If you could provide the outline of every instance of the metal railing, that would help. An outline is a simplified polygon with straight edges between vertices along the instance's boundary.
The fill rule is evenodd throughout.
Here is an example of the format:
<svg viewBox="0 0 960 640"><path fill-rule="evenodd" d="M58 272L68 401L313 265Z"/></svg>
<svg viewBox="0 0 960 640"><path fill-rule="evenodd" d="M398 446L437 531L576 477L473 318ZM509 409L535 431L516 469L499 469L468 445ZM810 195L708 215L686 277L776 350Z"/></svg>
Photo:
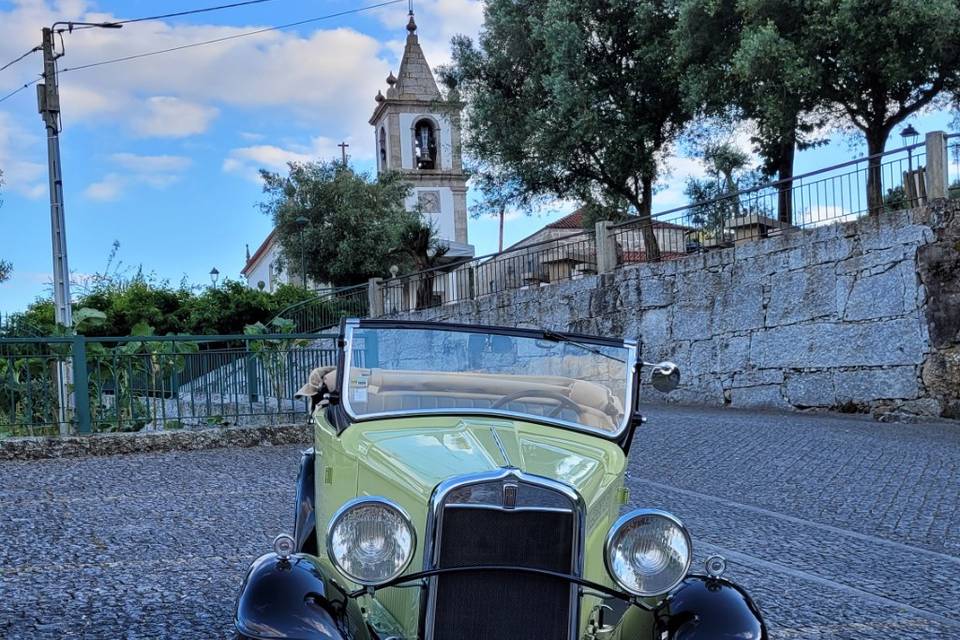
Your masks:
<svg viewBox="0 0 960 640"><path fill-rule="evenodd" d="M926 198L924 175L926 152L924 144L916 144L869 157L861 158L786 179L723 194L716 198L655 213L650 222L634 219L616 225L613 230L618 256L618 264L676 258L763 238L790 230L853 220L873 212L910 208L923 203Z"/></svg>
<svg viewBox="0 0 960 640"><path fill-rule="evenodd" d="M572 231L556 230L557 236L535 243L523 242L504 251L383 280L375 285L363 285L332 291L279 314L294 320L298 331L314 331L332 326L343 316L389 315L440 306L515 289L531 288L586 276L614 267L656 260L674 259L780 234L791 230L854 220L865 215L916 207L926 201L926 144L919 143L808 172L790 178L725 193L715 198L661 211L645 220L636 217L609 227L609 236L602 237L603 250L598 252L595 230ZM948 169L951 197L960 197L960 133L946 136L949 152Z"/></svg>
<svg viewBox="0 0 960 640"><path fill-rule="evenodd" d="M5 315L0 312L0 338L9 337L25 337L41 335L40 329L33 325L25 318L23 314L14 313Z"/></svg>
<svg viewBox="0 0 960 640"><path fill-rule="evenodd" d="M366 284L342 288L327 290L315 298L292 305L278 313L277 317L293 321L295 331L305 333L324 330L336 326L343 317L366 317L369 313L369 305L368 288Z"/></svg>
<svg viewBox="0 0 960 640"><path fill-rule="evenodd" d="M592 231L576 231L536 243L520 244L500 253L483 256L464 261L452 266L444 266L384 280L379 288L381 311L387 315L472 299L509 290L540 286L597 273L595 238Z"/></svg>
<svg viewBox="0 0 960 640"><path fill-rule="evenodd" d="M952 198L960 198L960 134L951 134L947 136L948 140L947 144L948 148L948 174L949 196Z"/></svg>
<svg viewBox="0 0 960 640"><path fill-rule="evenodd" d="M92 338L80 336L0 339L0 437L194 428L201 426L225 425L281 424L306 418L306 401L293 398L314 367L335 364L335 334L293 334Z"/></svg>

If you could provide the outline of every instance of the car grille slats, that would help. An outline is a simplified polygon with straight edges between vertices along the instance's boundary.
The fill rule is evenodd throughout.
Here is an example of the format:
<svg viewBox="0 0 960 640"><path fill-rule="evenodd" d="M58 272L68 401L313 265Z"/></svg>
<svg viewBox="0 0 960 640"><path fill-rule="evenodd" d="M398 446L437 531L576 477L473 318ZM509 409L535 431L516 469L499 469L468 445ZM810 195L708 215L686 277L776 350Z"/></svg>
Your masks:
<svg viewBox="0 0 960 640"><path fill-rule="evenodd" d="M531 573L504 571L471 571L440 575L433 580L432 640L460 640L467 638L490 640L562 640L569 637L576 604L576 589L567 581ZM544 493L542 488L520 486L520 496L524 506L517 508L477 504L443 504L435 564L441 568L488 565L499 565L538 568L566 574L576 573L577 518L573 505L557 508L567 498L551 492L550 503L539 507L529 504L531 496Z"/></svg>

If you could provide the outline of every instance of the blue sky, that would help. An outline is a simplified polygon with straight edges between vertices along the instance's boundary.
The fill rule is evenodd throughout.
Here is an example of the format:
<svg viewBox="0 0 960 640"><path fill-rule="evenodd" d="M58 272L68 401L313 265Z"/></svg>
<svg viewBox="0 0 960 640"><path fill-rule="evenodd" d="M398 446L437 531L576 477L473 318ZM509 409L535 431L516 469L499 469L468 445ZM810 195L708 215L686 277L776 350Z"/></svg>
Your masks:
<svg viewBox="0 0 960 640"><path fill-rule="evenodd" d="M256 208L262 197L255 171L261 167L280 171L287 161L339 157L338 141L348 141L353 165L368 171L373 168L373 134L367 122L388 72L397 68L405 33L406 2L388 7L252 37L61 75L63 131L61 139L70 266L77 279L103 269L113 241L120 241L119 260L174 282L208 283L212 266L228 277L239 278L247 243L253 251L270 230L270 220ZM14 278L0 286L0 314L20 310L38 296L46 295L51 271L49 213L44 135L32 87L0 105L0 167L5 173L0 210L0 257L14 262ZM171 20L131 24L120 30L88 30L67 34L62 68L220 37L373 4L375 0L274 0L263 4ZM0 0L0 65L39 43L41 27L57 20L101 20L137 17L219 4L216 0L18 1ZM434 66L449 60L449 38L456 33L477 34L482 22L482 4L476 0L417 0L419 34L428 61ZM862 155L860 139L837 132L830 146L799 154L798 173ZM681 205L683 180L702 171L698 161L678 156L656 199L655 210ZM569 210L569 203L532 217L510 213L506 226L507 245ZM42 60L37 53L0 74L0 96L36 77ZM497 250L497 221L490 219L470 219L469 236L479 255ZM933 113L912 120L920 131L948 128L949 114Z"/></svg>

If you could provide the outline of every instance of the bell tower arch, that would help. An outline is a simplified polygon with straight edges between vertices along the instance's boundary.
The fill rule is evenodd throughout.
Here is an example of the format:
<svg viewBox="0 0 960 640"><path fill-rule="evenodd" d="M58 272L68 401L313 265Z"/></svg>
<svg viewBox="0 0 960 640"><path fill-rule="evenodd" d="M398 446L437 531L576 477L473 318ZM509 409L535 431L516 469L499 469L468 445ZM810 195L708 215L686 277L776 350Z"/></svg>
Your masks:
<svg viewBox="0 0 960 640"><path fill-rule="evenodd" d="M419 43L414 15L411 11L407 27L408 34L402 59L396 76L391 72L387 79L386 95L381 89L376 96L376 106L369 122L374 127L378 171L400 171L412 184L412 190L407 202L408 209L420 211L435 227L442 242L448 245L450 258L473 256L473 247L467 243L467 178L463 169L461 153L461 113L464 106L455 91L443 97Z"/></svg>

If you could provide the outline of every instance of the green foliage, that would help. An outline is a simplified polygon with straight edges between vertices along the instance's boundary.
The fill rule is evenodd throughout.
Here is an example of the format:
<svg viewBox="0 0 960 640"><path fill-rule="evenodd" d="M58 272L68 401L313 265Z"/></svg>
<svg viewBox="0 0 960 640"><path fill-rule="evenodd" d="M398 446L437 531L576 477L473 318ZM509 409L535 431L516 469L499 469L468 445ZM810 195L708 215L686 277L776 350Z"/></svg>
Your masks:
<svg viewBox="0 0 960 640"><path fill-rule="evenodd" d="M595 199L589 199L581 206L582 214L582 225L585 230L594 230L597 222L606 221L617 223L626 221L630 216L630 208L629 203L622 199L602 201Z"/></svg>
<svg viewBox="0 0 960 640"><path fill-rule="evenodd" d="M899 211L908 208L908 200L903 186L897 186L892 188L888 189L884 197L884 208L888 211Z"/></svg>
<svg viewBox="0 0 960 640"><path fill-rule="evenodd" d="M814 42L824 77L823 97L841 114L840 124L864 134L870 156L883 152L887 139L896 126L918 111L945 99L949 91L955 95L960 86L960 6L956 0L819 0L813 3L810 19L819 25ZM880 159L872 160L868 177L867 194L871 212L877 213L883 205Z"/></svg>
<svg viewBox="0 0 960 640"><path fill-rule="evenodd" d="M383 277L402 254L401 231L419 216L406 210L403 203L411 187L398 173L383 173L375 180L367 174L358 174L340 162L290 163L287 177L261 170L267 201L260 206L273 219L282 251L282 259L290 273L299 273L302 251L308 277L315 281L339 286L358 284L372 277ZM305 225L296 221L303 217L308 221Z"/></svg>
<svg viewBox="0 0 960 640"><path fill-rule="evenodd" d="M682 79L685 98L691 108L704 115L730 119L749 119L754 125L753 146L762 159L763 175L788 180L793 176L795 151L826 142L817 133L824 120L822 87L824 70L818 63L816 31L820 28L810 11L817 0L681 0L678 27L675 33L676 54L683 70ZM785 182L779 204L779 219L792 223L792 201L788 196L789 182Z"/></svg>
<svg viewBox="0 0 960 640"><path fill-rule="evenodd" d="M527 2L488 0L485 24L477 44L463 36L453 39L454 68L468 102L466 118L466 149L489 168L493 186L492 193L522 207L545 196L608 200L625 199L642 218L649 218L653 188L663 153L675 139L689 117L681 99L678 75L668 49L676 14L672 2L657 0L535 0ZM653 258L658 254L651 226L645 225L645 240Z"/></svg>
<svg viewBox="0 0 960 640"><path fill-rule="evenodd" d="M303 339L281 338L250 341L249 348L264 374L272 392L273 398L283 399L286 395L284 391L289 372L292 370L292 353L295 349L307 347L310 341ZM293 321L283 318L277 318L266 325L259 322L246 327L244 332L248 335L279 334L287 334L294 333L296 328Z"/></svg>
<svg viewBox="0 0 960 640"><path fill-rule="evenodd" d="M74 323L76 333L89 336L133 336L138 325L150 325L157 335L178 334L207 335L241 334L246 325L257 322L266 322L291 305L313 298L315 294L292 285L283 285L274 293L251 289L237 281L226 281L217 287L194 290L183 287L174 288L165 283L138 275L131 280L106 282L81 295L74 305ZM40 299L16 317L39 335L57 335L53 302Z"/></svg>
<svg viewBox="0 0 960 640"><path fill-rule="evenodd" d="M729 143L709 145L703 155L707 168L707 177L703 179L691 178L686 182L685 193L692 205L690 214L692 223L702 229L704 238L723 238L728 223L732 218L749 213L769 213L765 211L758 211L755 204L748 203L745 208L740 196L740 191L755 186L760 182L760 176L748 169L749 156Z"/></svg>

